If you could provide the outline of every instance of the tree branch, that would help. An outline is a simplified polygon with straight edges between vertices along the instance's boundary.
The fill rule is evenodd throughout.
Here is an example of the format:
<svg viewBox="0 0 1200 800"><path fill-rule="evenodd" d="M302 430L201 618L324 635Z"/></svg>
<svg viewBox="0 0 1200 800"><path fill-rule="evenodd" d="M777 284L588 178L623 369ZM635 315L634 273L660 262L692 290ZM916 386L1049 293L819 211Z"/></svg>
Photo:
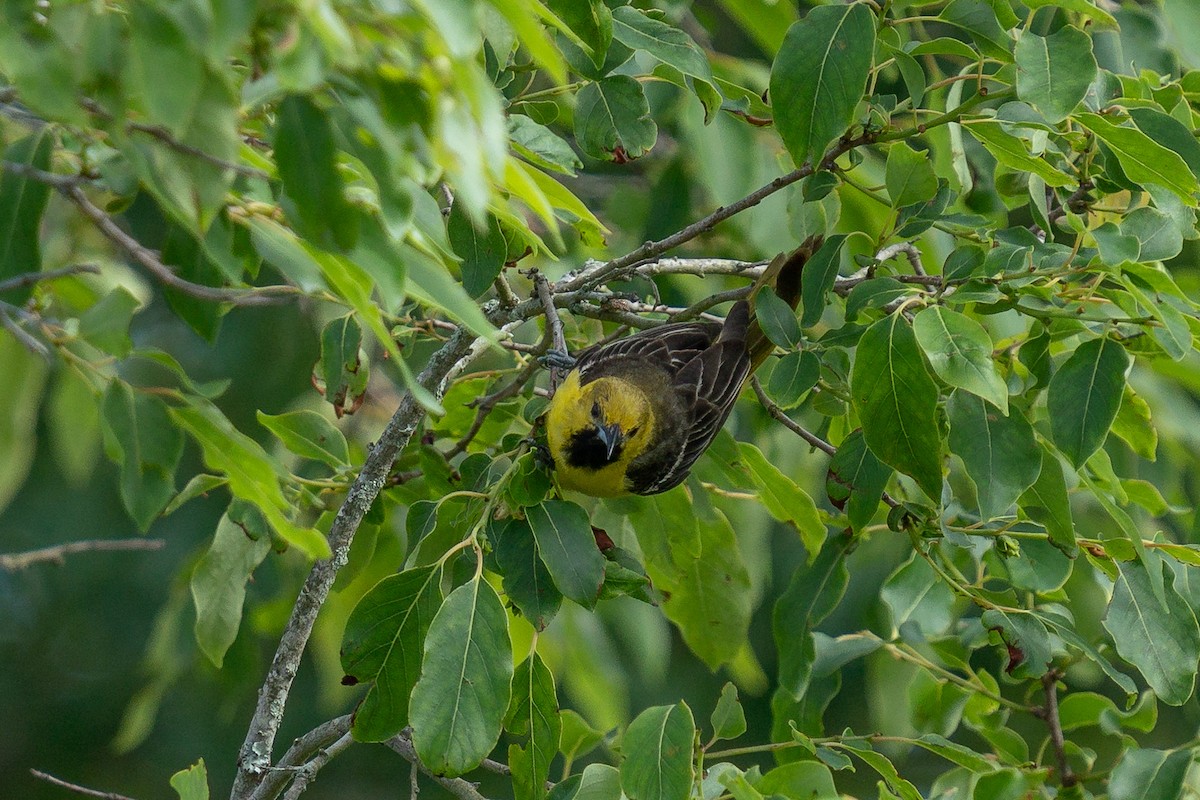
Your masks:
<svg viewBox="0 0 1200 800"><path fill-rule="evenodd" d="M428 769L421 761L406 731L388 740L385 744L408 761L417 769L443 788L461 800L487 800L473 784L461 778L448 778L437 774Z"/></svg>
<svg viewBox="0 0 1200 800"><path fill-rule="evenodd" d="M128 796L116 793L99 791L65 781L49 774L35 769L30 769L31 776L80 795L108 800L134 800Z"/></svg>
<svg viewBox="0 0 1200 800"><path fill-rule="evenodd" d="M272 768L252 794L252 800L271 800L279 794L298 768L314 755L338 740L350 731L352 716L348 714L325 722L295 740L293 744L281 758L276 766Z"/></svg>
<svg viewBox="0 0 1200 800"><path fill-rule="evenodd" d="M118 551L155 551L165 546L165 541L160 539L121 539L119 540L90 540L76 541L25 552L0 554L0 570L11 572L19 571L40 563L53 563L59 565L65 563L66 556L85 552Z"/></svg>
<svg viewBox="0 0 1200 800"><path fill-rule="evenodd" d="M0 292L10 291L14 289L27 287L42 282L53 280L58 278L80 274L100 274L100 268L93 264L79 264L62 268L37 272L26 272L0 282Z"/></svg>
<svg viewBox="0 0 1200 800"><path fill-rule="evenodd" d="M916 276L926 276L927 274L923 266L920 252L917 247L910 242L899 242L883 248L875 255L875 261L882 262L888 260L901 253L907 257Z"/></svg>
<svg viewBox="0 0 1200 800"><path fill-rule="evenodd" d="M1057 682L1062 675L1057 669L1050 669L1041 677L1046 700L1045 705L1035 714L1046 722L1053 751L1056 759L1061 787L1068 788L1077 784L1078 780L1069 763L1065 750L1065 742L1059 712L1057 696Z"/></svg>
<svg viewBox="0 0 1200 800"><path fill-rule="evenodd" d="M315 778L317 773L331 760L351 745L354 741L349 733L345 733L329 746L321 748L313 758L295 772L292 784L285 795L283 800L297 800Z"/></svg>
<svg viewBox="0 0 1200 800"><path fill-rule="evenodd" d="M0 168L10 173L51 186L76 206L109 241L120 248L164 285L202 300L230 303L239 306L255 306L278 302L278 296L301 294L300 290L292 286L280 285L242 289L211 287L189 281L177 275L153 252L123 230L112 217L92 202L80 186L81 180L78 176L56 174L15 162L0 161Z"/></svg>
<svg viewBox="0 0 1200 800"><path fill-rule="evenodd" d="M399 406L368 456L331 526L328 538L334 557L314 564L298 596L260 692L256 708L238 758L238 769L231 793L232 800L250 797L271 765L271 754L291 686L318 613L327 598L338 571L347 561L350 544L365 514L383 487L397 456L408 442L425 413L410 392L404 395ZM475 346L472 334L460 329L433 355L417 380L424 387L439 397L443 394L446 380Z"/></svg>

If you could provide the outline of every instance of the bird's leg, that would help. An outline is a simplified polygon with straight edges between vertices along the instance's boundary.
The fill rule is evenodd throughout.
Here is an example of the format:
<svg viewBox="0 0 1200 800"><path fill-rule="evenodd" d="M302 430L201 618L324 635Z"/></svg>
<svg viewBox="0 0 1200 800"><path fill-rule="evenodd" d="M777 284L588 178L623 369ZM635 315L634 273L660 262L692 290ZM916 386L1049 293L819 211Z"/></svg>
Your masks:
<svg viewBox="0 0 1200 800"><path fill-rule="evenodd" d="M574 366L575 360L568 354L562 323L557 314L549 284L544 275L534 270L531 275L539 298L542 304L546 320L546 329L545 340L548 346L545 354L540 361L550 368L550 388L553 393L560 381L560 371L569 369Z"/></svg>
<svg viewBox="0 0 1200 800"><path fill-rule="evenodd" d="M576 359L570 355L564 350L551 349L539 357L539 362L545 366L554 369L559 369L568 370L574 367Z"/></svg>

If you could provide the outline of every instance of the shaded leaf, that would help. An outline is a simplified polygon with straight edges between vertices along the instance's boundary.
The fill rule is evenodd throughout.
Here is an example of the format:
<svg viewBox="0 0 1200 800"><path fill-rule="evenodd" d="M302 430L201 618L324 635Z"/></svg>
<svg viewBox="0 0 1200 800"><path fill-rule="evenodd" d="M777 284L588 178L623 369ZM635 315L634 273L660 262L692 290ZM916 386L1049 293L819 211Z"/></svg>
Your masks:
<svg viewBox="0 0 1200 800"><path fill-rule="evenodd" d="M431 623L442 602L440 583L442 571L437 565L412 569L383 578L361 598L347 619L340 655L342 669L353 683L372 683L354 714L352 732L356 740L371 742L386 740L404 728L409 722L409 697L420 673L422 646Z"/></svg>
<svg viewBox="0 0 1200 800"><path fill-rule="evenodd" d="M412 691L409 713L414 745L424 764L438 774L456 776L475 768L497 743L509 704L513 670L507 618L498 596L487 581L477 578L452 591L431 623L425 639L421 676Z"/></svg>

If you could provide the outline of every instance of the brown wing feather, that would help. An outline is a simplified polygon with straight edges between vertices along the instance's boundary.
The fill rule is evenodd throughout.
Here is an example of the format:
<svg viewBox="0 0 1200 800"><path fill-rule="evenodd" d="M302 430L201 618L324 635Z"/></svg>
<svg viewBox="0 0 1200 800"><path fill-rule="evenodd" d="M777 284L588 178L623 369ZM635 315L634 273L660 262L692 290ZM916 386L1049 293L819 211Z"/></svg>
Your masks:
<svg viewBox="0 0 1200 800"><path fill-rule="evenodd" d="M717 323L683 323L665 325L645 330L614 341L589 348L578 356L576 364L584 384L594 376L589 374L605 363L623 359L635 359L647 362L664 368L673 375L698 354L711 345L721 332L721 325Z"/></svg>
<svg viewBox="0 0 1200 800"><path fill-rule="evenodd" d="M748 310L744 303L738 303L731 310L717 342L694 356L675 376L674 388L691 413L685 436L680 441L673 463L660 466L656 474L648 475L649 482L635 481L639 494L653 494L673 488L685 479L696 461L709 446L730 414L751 367L751 360L744 340L748 323Z"/></svg>

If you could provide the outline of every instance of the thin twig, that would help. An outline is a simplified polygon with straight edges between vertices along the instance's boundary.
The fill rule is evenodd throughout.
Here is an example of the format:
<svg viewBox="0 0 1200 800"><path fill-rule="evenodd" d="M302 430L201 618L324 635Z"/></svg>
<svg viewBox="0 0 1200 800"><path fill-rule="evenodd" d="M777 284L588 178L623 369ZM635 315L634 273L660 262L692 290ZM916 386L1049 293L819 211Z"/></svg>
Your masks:
<svg viewBox="0 0 1200 800"><path fill-rule="evenodd" d="M51 352L44 344L31 334L22 328L17 323L11 316L9 304L0 302L0 324L7 330L29 351L47 361L51 360Z"/></svg>
<svg viewBox="0 0 1200 800"><path fill-rule="evenodd" d="M198 148L180 141L164 126L152 125L143 123L129 122L126 130L143 133L158 140L170 148L182 154L205 161L221 168L231 170L243 175L269 180L271 176L259 169L223 159ZM94 99L86 98L81 101L81 105L91 113L109 121L114 117Z"/></svg>
<svg viewBox="0 0 1200 800"><path fill-rule="evenodd" d="M290 286L280 285L242 289L211 287L189 281L177 275L153 252L123 230L112 217L93 203L80 186L81 177L51 173L21 163L2 161L0 166L4 171L49 185L73 203L109 241L116 245L164 284L176 290L199 299L242 306L261 305L278 302L278 296L299 294L300 290Z"/></svg>
<svg viewBox="0 0 1200 800"><path fill-rule="evenodd" d="M165 541L160 539L121 539L117 540L86 540L72 542L25 552L0 554L0 569L10 572L20 571L35 564L44 563L64 564L66 556L84 552L119 551L155 551L165 546Z"/></svg>
<svg viewBox="0 0 1200 800"><path fill-rule="evenodd" d="M801 426L789 417L778 404L774 403L765 393L757 376L752 376L751 385L759 401L772 417L817 449L832 457L837 454L837 448ZM891 507L895 507L901 504L888 493L884 491L881 496L882 501Z"/></svg>
<svg viewBox="0 0 1200 800"><path fill-rule="evenodd" d="M501 402L518 394L533 377L541 365L534 359L530 359L518 375L509 383L500 389L476 402L477 412L471 426L461 439L444 454L447 459L451 459L464 452L470 443L478 433L491 411Z"/></svg>
<svg viewBox="0 0 1200 800"><path fill-rule="evenodd" d="M813 447L822 451L831 456L835 456L837 451L834 446L804 428L786 415L782 408L768 397L763 389L757 376L752 376L751 385L758 399L765 409L779 422L806 441Z"/></svg>
<svg viewBox="0 0 1200 800"><path fill-rule="evenodd" d="M1057 696L1057 682L1061 676L1058 670L1050 669L1041 678L1047 703L1035 714L1046 722L1052 747L1057 761L1060 783L1065 789L1074 786L1078 781L1070 765L1066 754L1064 737L1059 712Z"/></svg>
<svg viewBox="0 0 1200 800"><path fill-rule="evenodd" d="M251 800L270 800L276 797L292 776L293 772L314 755L346 735L350 729L353 716L346 714L323 723L294 741L292 745L280 759L277 765L267 774L251 796Z"/></svg>
<svg viewBox="0 0 1200 800"><path fill-rule="evenodd" d="M63 277L86 273L91 274L100 274L100 268L93 264L80 264L41 272L26 272L0 282L0 292L21 288Z"/></svg>
<svg viewBox="0 0 1200 800"><path fill-rule="evenodd" d="M404 731L384 743L411 763L414 767L452 794L462 800L487 800L476 788L475 785L461 778L448 778L437 774L428 769L421 761L408 735Z"/></svg>
<svg viewBox="0 0 1200 800"><path fill-rule="evenodd" d="M116 793L99 791L65 781L49 774L35 769L30 769L31 775L38 779L78 794L103 800L134 800L128 796Z"/></svg>
<svg viewBox="0 0 1200 800"><path fill-rule="evenodd" d="M292 784L284 796L284 800L297 800L315 778L317 773L331 760L345 750L354 742L350 733L346 733L327 747L321 748L313 758L295 772Z"/></svg>
<svg viewBox="0 0 1200 800"><path fill-rule="evenodd" d="M875 261L880 262L886 261L902 253L906 256L916 276L926 276L927 274L923 266L920 252L917 247L910 242L898 242L883 248L875 255Z"/></svg>

